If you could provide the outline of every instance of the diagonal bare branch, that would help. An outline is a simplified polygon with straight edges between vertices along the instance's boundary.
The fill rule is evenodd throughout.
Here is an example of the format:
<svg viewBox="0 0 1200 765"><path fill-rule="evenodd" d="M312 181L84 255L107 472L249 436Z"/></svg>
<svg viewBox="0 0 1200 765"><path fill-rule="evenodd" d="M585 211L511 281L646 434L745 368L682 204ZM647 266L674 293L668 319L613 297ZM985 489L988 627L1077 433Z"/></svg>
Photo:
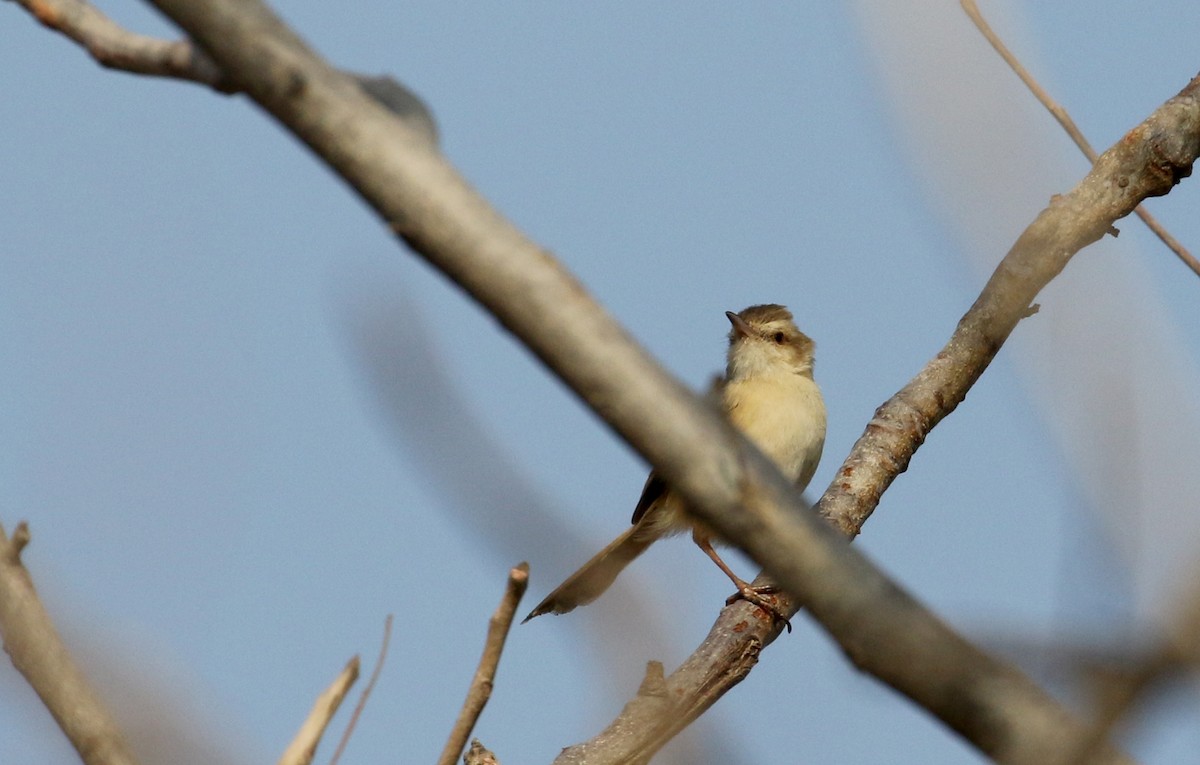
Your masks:
<svg viewBox="0 0 1200 765"><path fill-rule="evenodd" d="M233 95L240 90L226 78L216 63L188 39L169 41L142 35L123 28L85 0L14 0L47 28L60 33L83 47L97 63L108 68L135 74L183 80L207 86L218 92ZM438 142L438 131L431 113L418 96L389 76L373 76L347 72L369 96L417 129L432 145Z"/></svg>
<svg viewBox="0 0 1200 765"><path fill-rule="evenodd" d="M1029 315L1035 295L1061 271L1073 254L1102 236L1145 197L1165 194L1189 172L1200 147L1200 76L1099 158L1088 176L1069 193L1055 198L1018 239L943 349L911 382L879 408L817 506L821 514L848 537L857 535L893 479L903 471L930 431L964 399L968 390L988 366L1019 320ZM1000 759L1033 762L1071 762L1080 730L1076 721L1066 721L1057 744L1052 729L1042 729L1050 749L1040 752L994 742L1017 734L1016 717L1049 722L1057 715L1031 692L1002 698L995 689L1013 685L1017 676L947 631L933 628L906 594L865 587L858 593L823 590L802 600L857 665L912 697L974 743L990 740L995 748L984 750ZM775 638L777 630L750 629L724 613L699 649L667 681L671 699L679 699L668 715L631 704L601 736L563 753L560 763L592 761L594 746L618 749L633 761L641 761L749 671L762 647ZM807 565L806 556L755 556L784 587L800 593L800 576L825 576ZM722 532L748 550L769 549L770 539L784 540L783 527L765 529L761 549L745 536L721 526ZM967 697L993 707L987 716L960 715ZM633 739L626 734L631 728L652 731ZM1117 755L1097 750L1095 762ZM937 644L938 650L926 654L921 643ZM795 614L797 603L787 603L784 611Z"/></svg>
<svg viewBox="0 0 1200 765"><path fill-rule="evenodd" d="M337 765L346 748L367 703L381 674L389 649L394 615L390 614L385 619L384 630L380 648L376 661L366 685L363 689L335 750L330 759L330 765Z"/></svg>
<svg viewBox="0 0 1200 765"><path fill-rule="evenodd" d="M59 32L83 47L97 63L108 68L137 74L175 78L199 83L220 91L229 92L220 71L210 58L185 39L173 41L161 40L129 31L117 24L85 0L15 0L47 28Z"/></svg>
<svg viewBox="0 0 1200 765"><path fill-rule="evenodd" d="M961 7L993 48L1017 75L1043 106L1047 109L1089 161L1095 163L1098 155L1064 107L1057 103L1035 79L1008 48L986 21L974 0L960 0ZM1194 256L1143 207L1139 206L1134 211L1147 227L1187 266L1200 277L1200 261Z"/></svg>
<svg viewBox="0 0 1200 765"><path fill-rule="evenodd" d="M1114 231L1113 223L1130 213L1146 197L1165 195L1190 172L1200 146L1200 75L1101 156L1084 179L1070 193L1052 198L1050 203L1024 231L996 269L971 309L965 314L948 343L912 381L880 408L820 502L823 514L849 535L856 535L892 479L902 471L931 429L958 406L1021 319L1027 316L1039 291L1055 277L1077 251Z"/></svg>
<svg viewBox="0 0 1200 765"><path fill-rule="evenodd" d="M136 761L114 719L92 688L68 652L35 590L32 578L19 557L31 539L27 525L21 521L9 538L0 526L0 633L5 651L14 665L38 695L85 764L90 765L133 765Z"/></svg>
<svg viewBox="0 0 1200 765"><path fill-rule="evenodd" d="M490 697L501 654L517 608L528 584L529 566L525 561L510 570L504 594L500 603L490 619L484 649L463 706L438 761L438 765L453 765L462 753L481 713Z"/></svg>
<svg viewBox="0 0 1200 765"><path fill-rule="evenodd" d="M334 680L318 697L305 721L278 761L278 765L310 765L318 745L333 717L336 713L350 688L359 676L360 661L358 656L354 656Z"/></svg>

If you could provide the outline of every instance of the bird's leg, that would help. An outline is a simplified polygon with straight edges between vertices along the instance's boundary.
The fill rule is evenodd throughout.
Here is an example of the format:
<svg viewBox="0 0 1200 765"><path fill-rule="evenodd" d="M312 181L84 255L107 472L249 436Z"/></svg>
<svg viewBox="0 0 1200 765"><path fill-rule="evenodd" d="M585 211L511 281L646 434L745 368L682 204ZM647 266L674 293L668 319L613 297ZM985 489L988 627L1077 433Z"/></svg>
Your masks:
<svg viewBox="0 0 1200 765"><path fill-rule="evenodd" d="M726 575L734 584L738 588L738 592L726 599L726 605L730 605L735 601L743 599L759 607L771 615L774 620L782 621L789 633L792 629L789 619L772 603L762 596L778 592L778 588L771 585L755 587L736 575L721 558L713 547L708 536L697 531L693 531L693 541Z"/></svg>

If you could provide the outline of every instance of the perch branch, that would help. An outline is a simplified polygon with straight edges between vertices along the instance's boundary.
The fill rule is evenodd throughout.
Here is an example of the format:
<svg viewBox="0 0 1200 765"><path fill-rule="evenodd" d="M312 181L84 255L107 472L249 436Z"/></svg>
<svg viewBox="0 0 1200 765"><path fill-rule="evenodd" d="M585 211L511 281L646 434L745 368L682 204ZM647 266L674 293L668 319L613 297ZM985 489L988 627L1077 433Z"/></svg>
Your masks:
<svg viewBox="0 0 1200 765"><path fill-rule="evenodd" d="M1097 159L1091 172L1068 194L1056 197L1014 244L942 350L902 389L879 408L816 507L847 538L857 535L893 479L904 470L930 431L963 400L1044 286L1063 269L1074 253L1103 236L1144 198L1164 194L1189 173L1200 148L1200 76ZM754 529L738 528L754 519L750 505L742 515L720 519L703 514L724 536L752 554L788 592L806 595L796 600L780 599L785 614L793 615L801 602L832 635L855 664L911 697L997 761L1069 764L1081 742L1091 742L1089 729L1063 711L1015 669L988 658L921 610L907 595L877 576L852 579L843 587L826 578L824 588L814 582L830 575L813 559L813 551L783 553L792 541L783 524ZM642 762L747 673L763 647L777 636L777 629L746 620L749 606L727 608L700 647L667 680L673 705L668 713L631 703L606 730L588 742L565 749L557 763ZM1093 762L1124 761L1106 743L1093 750Z"/></svg>

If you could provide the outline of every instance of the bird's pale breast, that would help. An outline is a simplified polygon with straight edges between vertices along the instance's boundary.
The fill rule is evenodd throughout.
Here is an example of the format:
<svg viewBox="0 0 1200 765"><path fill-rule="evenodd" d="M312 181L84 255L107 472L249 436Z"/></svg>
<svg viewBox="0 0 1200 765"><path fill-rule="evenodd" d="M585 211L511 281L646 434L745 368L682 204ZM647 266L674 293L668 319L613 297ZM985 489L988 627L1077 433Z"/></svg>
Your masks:
<svg viewBox="0 0 1200 765"><path fill-rule="evenodd" d="M807 486L815 471L823 449L826 427L826 413L819 388L810 377L790 374L755 378L727 383L723 393L731 421L802 490Z"/></svg>

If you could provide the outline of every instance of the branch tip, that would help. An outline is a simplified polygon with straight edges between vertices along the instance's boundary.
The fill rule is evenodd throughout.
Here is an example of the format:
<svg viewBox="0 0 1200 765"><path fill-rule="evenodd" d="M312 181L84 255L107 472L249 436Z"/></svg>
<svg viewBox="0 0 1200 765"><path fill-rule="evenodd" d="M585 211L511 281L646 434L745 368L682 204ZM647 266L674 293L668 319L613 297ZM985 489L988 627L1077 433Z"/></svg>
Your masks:
<svg viewBox="0 0 1200 765"><path fill-rule="evenodd" d="M31 541L31 533L27 522L23 520L18 523L15 529L10 540L10 549L14 562L20 563L20 557L23 551Z"/></svg>
<svg viewBox="0 0 1200 765"><path fill-rule="evenodd" d="M489 619L485 645L465 700L438 761L438 765L453 765L463 750L489 698L494 685L494 680L505 642L514 620L514 615L527 586L529 565L523 562L509 570L505 591L496 610Z"/></svg>
<svg viewBox="0 0 1200 765"><path fill-rule="evenodd" d="M667 687L663 663L656 660L647 661L645 674L637 691L637 696L644 696L663 697L667 696Z"/></svg>
<svg viewBox="0 0 1200 765"><path fill-rule="evenodd" d="M278 765L309 765L312 761L317 747L324 733L359 674L359 659L355 655L344 667L337 677L317 698L309 714L296 735L278 761Z"/></svg>
<svg viewBox="0 0 1200 765"><path fill-rule="evenodd" d="M363 690L330 761L330 765L336 765L345 749L375 685L379 678L389 647L393 618L390 613L385 619L384 632L378 657L370 678ZM359 665L359 658L357 654L350 660L354 667L356 677Z"/></svg>
<svg viewBox="0 0 1200 765"><path fill-rule="evenodd" d="M509 581L514 584L527 584L529 576L530 567L528 561L523 561L509 571Z"/></svg>

